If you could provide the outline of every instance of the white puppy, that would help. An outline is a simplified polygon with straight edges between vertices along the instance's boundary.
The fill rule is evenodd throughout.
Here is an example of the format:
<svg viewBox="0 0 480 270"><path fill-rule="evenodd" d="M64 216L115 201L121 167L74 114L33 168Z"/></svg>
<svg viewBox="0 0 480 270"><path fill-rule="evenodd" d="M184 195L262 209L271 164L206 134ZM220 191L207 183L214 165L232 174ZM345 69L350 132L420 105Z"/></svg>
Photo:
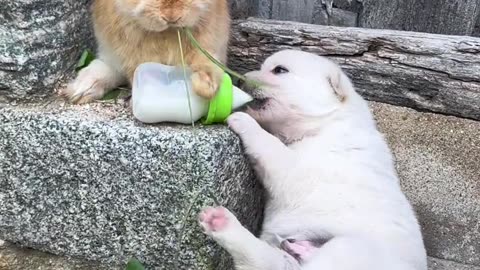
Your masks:
<svg viewBox="0 0 480 270"><path fill-rule="evenodd" d="M400 188L389 148L377 128L366 102L354 89L349 79L337 65L323 57L297 51L282 51L268 58L259 71L251 72L247 76L265 83L259 90L252 91L255 101L246 108L247 113L234 113L228 120L228 124L240 137L268 194L268 198L261 238L257 238L241 225L232 213L223 207L206 209L200 214L199 221L206 233L212 237L232 255L237 269L281 270L288 269L325 270L427 270L426 254L420 229L413 210Z"/></svg>

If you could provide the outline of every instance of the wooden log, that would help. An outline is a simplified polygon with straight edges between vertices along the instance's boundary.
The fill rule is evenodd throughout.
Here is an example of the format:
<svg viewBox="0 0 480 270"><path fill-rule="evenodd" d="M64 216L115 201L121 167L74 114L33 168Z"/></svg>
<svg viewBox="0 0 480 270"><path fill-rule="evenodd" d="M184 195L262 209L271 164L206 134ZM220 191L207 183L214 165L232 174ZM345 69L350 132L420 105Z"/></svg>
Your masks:
<svg viewBox="0 0 480 270"><path fill-rule="evenodd" d="M433 0L364 0L362 1L354 0L362 3L363 7L359 22L360 27L403 30L410 31L460 35L472 35L475 25L475 19L480 7L480 0Z"/></svg>
<svg viewBox="0 0 480 270"><path fill-rule="evenodd" d="M258 19L234 21L230 52L230 65L242 72L257 69L264 59L275 52L285 49L298 49L317 54L327 56L339 63L350 76L355 84L358 91L367 99L434 112L480 120L480 38L453 36L384 30L377 30L357 28L345 28L305 24L282 21L270 21Z"/></svg>

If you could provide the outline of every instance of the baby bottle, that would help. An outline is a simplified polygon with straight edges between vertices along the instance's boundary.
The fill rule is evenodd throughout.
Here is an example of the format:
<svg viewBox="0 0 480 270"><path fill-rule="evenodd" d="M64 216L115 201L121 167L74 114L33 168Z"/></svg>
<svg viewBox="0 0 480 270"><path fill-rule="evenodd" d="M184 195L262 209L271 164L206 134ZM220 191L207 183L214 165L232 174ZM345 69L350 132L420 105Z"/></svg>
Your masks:
<svg viewBox="0 0 480 270"><path fill-rule="evenodd" d="M221 84L215 97L210 100L205 99L195 94L192 89L190 78L192 71L186 67L186 81L183 67L179 67L169 66L157 63L143 63L136 69L133 80L132 89L132 98L133 114L135 118L144 123L177 122L176 123L188 124L202 119L204 124L223 123L233 110L247 103L252 100L251 96L234 86L229 75L225 73Z"/></svg>

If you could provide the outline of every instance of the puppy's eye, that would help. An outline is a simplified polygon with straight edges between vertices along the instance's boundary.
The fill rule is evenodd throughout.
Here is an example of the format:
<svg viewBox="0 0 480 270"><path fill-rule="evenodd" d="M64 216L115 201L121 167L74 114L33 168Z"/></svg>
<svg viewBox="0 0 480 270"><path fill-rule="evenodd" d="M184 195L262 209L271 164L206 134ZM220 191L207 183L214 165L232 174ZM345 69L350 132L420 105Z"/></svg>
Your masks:
<svg viewBox="0 0 480 270"><path fill-rule="evenodd" d="M288 69L282 66L276 66L272 71L272 73L276 75L281 74L288 73L289 71Z"/></svg>

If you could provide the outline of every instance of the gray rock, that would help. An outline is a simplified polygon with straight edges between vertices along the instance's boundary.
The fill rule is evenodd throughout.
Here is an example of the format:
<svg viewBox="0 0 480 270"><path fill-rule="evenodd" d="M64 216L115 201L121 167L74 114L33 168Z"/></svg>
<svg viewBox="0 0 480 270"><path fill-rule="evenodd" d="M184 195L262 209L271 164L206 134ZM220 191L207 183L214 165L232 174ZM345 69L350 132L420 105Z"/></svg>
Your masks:
<svg viewBox="0 0 480 270"><path fill-rule="evenodd" d="M125 266L109 265L104 265L93 262L83 261L54 255L16 246L8 243L5 247L0 247L0 269L17 270L49 270L53 269L58 270L116 270L125 269ZM466 265L430 257L428 259L429 270L480 270L480 267L476 267L471 265ZM226 269L218 269L222 270Z"/></svg>
<svg viewBox="0 0 480 270"><path fill-rule="evenodd" d="M90 0L24 0L20 1L0 0L0 99L16 99L33 100L51 94L56 86L67 79L71 74L78 59L84 49L88 48L92 49L93 38L89 16L88 8Z"/></svg>
<svg viewBox="0 0 480 270"><path fill-rule="evenodd" d="M193 219L200 206L213 203L209 194L200 197L188 220L187 236L183 242L181 255L177 255L175 236L179 232L176 226L183 218L196 190L204 186L219 196L224 203L240 215L242 221L255 231L258 224L262 197L235 136L223 126L195 128L195 138L188 126L145 126L135 122L118 106L110 105L70 106L63 108L55 104L47 108L39 107L28 108L7 106L0 110L0 232L0 238L57 254L74 256L111 263L122 263L132 255L159 269L168 269L175 260L183 262L185 268L206 269L205 265L228 265L228 257L200 233ZM480 265L477 255L480 251L478 173L480 169L480 123L454 117L417 112L413 110L379 103L371 103L379 124L395 154L402 187L412 202L420 218L429 255L470 265ZM451 269L437 262L438 269Z"/></svg>
<svg viewBox="0 0 480 270"><path fill-rule="evenodd" d="M480 266L480 192L480 122L473 121L449 116L417 112L413 110L379 103L372 103L372 108L376 115L380 128L384 133L396 157L397 167L402 186L417 211L423 230L425 241L429 255L434 257Z"/></svg>
<svg viewBox="0 0 480 270"><path fill-rule="evenodd" d="M22 248L11 244L7 244L3 246L0 246L0 269L5 270L84 270L117 270L124 269L124 267L113 265L103 265L98 263L73 259L49 254L26 248Z"/></svg>
<svg viewBox="0 0 480 270"><path fill-rule="evenodd" d="M480 270L480 267L476 266L458 263L451 261L443 260L430 257L428 261L429 268L427 269L432 270Z"/></svg>
<svg viewBox="0 0 480 270"><path fill-rule="evenodd" d="M238 138L224 126L195 127L166 125L158 126L146 126L136 122L119 106L94 104L86 106L70 106L64 107L54 104L46 106L13 107L7 106L0 110L0 213L0 238L43 251L106 263L119 264L134 256L153 269L229 269L230 261L218 247L201 233L196 221L197 213L202 206L212 205L214 197L238 215L240 221L253 231L257 231L262 209L262 192L244 156ZM183 241L179 245L178 236L183 230ZM185 230L180 229L185 223Z"/></svg>

